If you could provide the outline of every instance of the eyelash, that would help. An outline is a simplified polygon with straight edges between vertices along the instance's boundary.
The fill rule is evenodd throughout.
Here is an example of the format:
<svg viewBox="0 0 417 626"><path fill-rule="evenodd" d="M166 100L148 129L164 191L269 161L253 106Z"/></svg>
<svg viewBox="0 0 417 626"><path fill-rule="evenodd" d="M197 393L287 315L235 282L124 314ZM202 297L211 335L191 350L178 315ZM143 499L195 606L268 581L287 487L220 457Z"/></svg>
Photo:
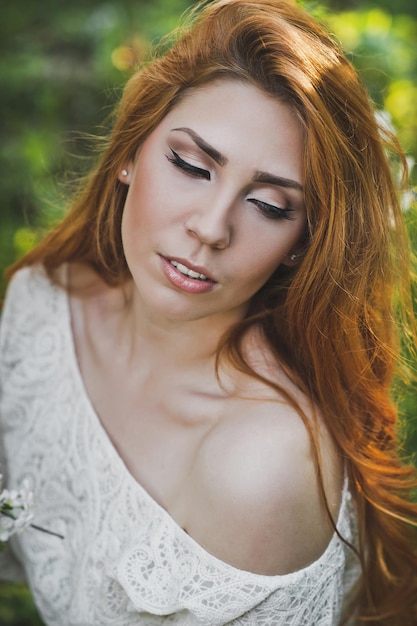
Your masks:
<svg viewBox="0 0 417 626"><path fill-rule="evenodd" d="M248 202L254 204L261 214L267 218L273 220L285 219L291 221L296 219L289 214L294 210L288 207L284 208L264 202L260 200L249 198ZM171 155L166 156L167 160L180 170L190 176L206 180L211 180L211 176L209 171L192 165L180 157L178 153L171 148Z"/></svg>
<svg viewBox="0 0 417 626"><path fill-rule="evenodd" d="M259 200L250 198L247 202L254 204L261 213L263 215L267 218L272 220L276 220L285 219L291 221L295 220L296 218L291 216L291 212L295 210L289 207L285 208L274 205L269 204Z"/></svg>
<svg viewBox="0 0 417 626"><path fill-rule="evenodd" d="M209 171L202 168L196 167L185 161L171 148L172 157L167 155L168 162L173 163L173 165L187 174L196 178L202 178L200 179L210 180L211 176Z"/></svg>

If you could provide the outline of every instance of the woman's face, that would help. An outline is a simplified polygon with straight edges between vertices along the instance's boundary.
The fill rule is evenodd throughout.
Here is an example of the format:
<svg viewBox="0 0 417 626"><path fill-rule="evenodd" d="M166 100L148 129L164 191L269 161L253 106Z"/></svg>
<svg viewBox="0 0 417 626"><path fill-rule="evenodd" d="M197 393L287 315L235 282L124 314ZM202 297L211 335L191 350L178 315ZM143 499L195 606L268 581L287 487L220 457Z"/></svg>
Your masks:
<svg viewBox="0 0 417 626"><path fill-rule="evenodd" d="M233 80L218 80L188 93L167 115L145 141L133 162L125 164L128 175L120 174L120 180L129 185L122 223L122 237L126 259L136 288L135 293L151 313L175 320L193 320L210 317L232 321L242 317L249 301L281 263L290 264L289 256L295 251L305 228L306 220L302 187L303 140L301 128L291 108L253 86Z"/></svg>

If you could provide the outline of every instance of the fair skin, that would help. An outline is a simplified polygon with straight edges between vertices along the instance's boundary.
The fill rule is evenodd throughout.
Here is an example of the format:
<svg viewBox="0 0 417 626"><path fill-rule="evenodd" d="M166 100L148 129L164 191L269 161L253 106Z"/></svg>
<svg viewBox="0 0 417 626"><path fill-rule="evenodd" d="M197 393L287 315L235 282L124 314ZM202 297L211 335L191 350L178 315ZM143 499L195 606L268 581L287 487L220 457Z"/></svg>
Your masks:
<svg viewBox="0 0 417 626"><path fill-rule="evenodd" d="M92 271L74 264L71 270L71 285L83 289L84 297L71 296L71 308L76 349L86 388L106 431L132 475L187 533L212 554L237 567L265 575L284 574L308 565L322 553L333 534L321 502L307 430L298 413L269 387L226 366L220 386L215 374L214 361L218 341L228 327L243 316L250 299L281 263L291 263L290 255L297 251L306 223L302 188L303 136L296 117L288 106L243 83L224 79L190 92L161 122L118 178L129 187L122 225L123 247L133 279L123 287L109 288ZM252 367L293 394L309 417L312 409L272 358L256 330L247 338L245 349ZM340 500L341 470L328 434L320 427L325 486L332 514L336 515Z"/></svg>

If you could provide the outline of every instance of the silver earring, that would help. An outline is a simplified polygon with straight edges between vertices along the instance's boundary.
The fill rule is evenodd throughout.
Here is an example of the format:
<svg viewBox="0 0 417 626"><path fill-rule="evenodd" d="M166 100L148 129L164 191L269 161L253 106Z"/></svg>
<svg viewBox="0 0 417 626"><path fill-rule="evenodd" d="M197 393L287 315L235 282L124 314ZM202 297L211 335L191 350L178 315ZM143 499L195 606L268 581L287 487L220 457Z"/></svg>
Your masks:
<svg viewBox="0 0 417 626"><path fill-rule="evenodd" d="M121 172L122 176L124 176L124 177L128 175L128 171L126 169L122 169Z"/></svg>
<svg viewBox="0 0 417 626"><path fill-rule="evenodd" d="M294 253L292 255L291 253L290 259L291 261L295 261L298 257L300 255L298 255Z"/></svg>

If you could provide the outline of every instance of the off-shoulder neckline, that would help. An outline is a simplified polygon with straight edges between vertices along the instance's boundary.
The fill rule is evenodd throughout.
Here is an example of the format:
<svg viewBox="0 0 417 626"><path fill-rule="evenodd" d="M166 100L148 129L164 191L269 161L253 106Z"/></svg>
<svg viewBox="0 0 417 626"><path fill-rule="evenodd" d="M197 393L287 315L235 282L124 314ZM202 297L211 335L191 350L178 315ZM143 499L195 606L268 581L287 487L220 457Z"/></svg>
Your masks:
<svg viewBox="0 0 417 626"><path fill-rule="evenodd" d="M61 318L63 332L69 355L69 366L74 378L74 382L77 387L77 396L84 405L86 411L100 435L101 442L108 449L109 454L132 487L133 491L139 494L155 511L159 518L165 520L180 539L190 546L193 551L198 552L202 559L217 567L225 569L232 574L264 584L276 586L276 581L292 583L294 579L305 575L321 566L332 552L336 543L340 542L346 527L346 520L348 516L348 508L351 497L347 472L344 477L341 500L336 523L336 528L325 549L317 559L303 568L285 574L269 575L261 574L238 568L220 559L208 551L183 529L171 515L145 488L131 473L123 459L114 445L92 403L88 393L80 370L75 347L72 324L69 291L50 283L49 278L45 275L45 281L58 291L63 307L64 314Z"/></svg>

